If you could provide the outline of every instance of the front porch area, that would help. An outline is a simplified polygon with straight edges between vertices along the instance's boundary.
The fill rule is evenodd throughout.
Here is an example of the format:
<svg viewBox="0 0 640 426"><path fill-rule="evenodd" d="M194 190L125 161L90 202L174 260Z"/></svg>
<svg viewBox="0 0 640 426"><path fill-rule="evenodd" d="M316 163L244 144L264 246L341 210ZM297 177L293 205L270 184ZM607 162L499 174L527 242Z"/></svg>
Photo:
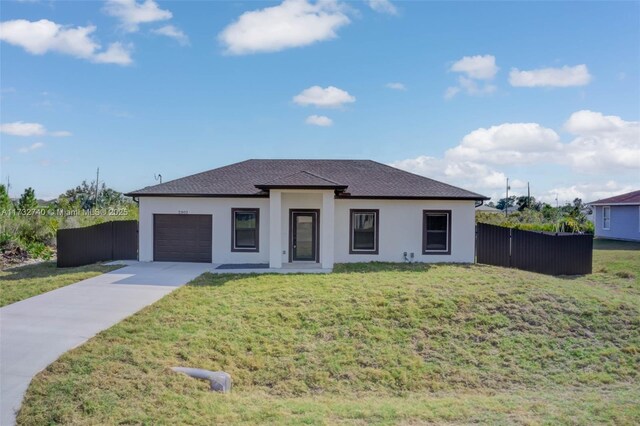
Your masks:
<svg viewBox="0 0 640 426"><path fill-rule="evenodd" d="M283 189L271 187L269 193L269 268L275 270L282 270L286 273L293 270L300 271L310 271L314 270L327 271L332 270L334 262L334 236L335 192L334 188L326 189L289 188Z"/></svg>

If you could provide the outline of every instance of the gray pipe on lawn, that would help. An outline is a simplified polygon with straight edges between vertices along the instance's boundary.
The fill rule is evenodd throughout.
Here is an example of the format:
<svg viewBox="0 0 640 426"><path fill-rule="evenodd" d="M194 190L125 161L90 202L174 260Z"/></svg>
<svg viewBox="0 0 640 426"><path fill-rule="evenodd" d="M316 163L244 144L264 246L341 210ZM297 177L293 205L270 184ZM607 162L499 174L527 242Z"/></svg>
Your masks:
<svg viewBox="0 0 640 426"><path fill-rule="evenodd" d="M202 369L183 367L171 367L172 371L183 373L191 377L199 379L208 380L210 383L211 391L226 393L230 392L232 387L232 381L231 377L228 373L220 371L213 371Z"/></svg>

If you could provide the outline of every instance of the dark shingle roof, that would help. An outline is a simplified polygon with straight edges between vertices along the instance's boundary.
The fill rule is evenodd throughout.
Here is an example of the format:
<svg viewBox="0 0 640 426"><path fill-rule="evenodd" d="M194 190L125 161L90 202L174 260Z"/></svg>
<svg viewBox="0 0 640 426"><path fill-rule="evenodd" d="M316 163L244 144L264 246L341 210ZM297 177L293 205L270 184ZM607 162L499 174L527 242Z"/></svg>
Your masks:
<svg viewBox="0 0 640 426"><path fill-rule="evenodd" d="M594 205L598 205L605 204L609 205L618 204L640 204L640 190L623 194L603 199L589 203L587 204Z"/></svg>
<svg viewBox="0 0 640 426"><path fill-rule="evenodd" d="M342 184L306 171L302 171L288 175L279 177L275 179L265 183L256 184L255 186L260 189L281 188L311 188L341 189L345 189L347 185Z"/></svg>
<svg viewBox="0 0 640 426"><path fill-rule="evenodd" d="M249 196L266 196L266 192L256 187L275 187L268 184L293 187L301 187L309 185L319 187L346 187L346 191L351 197L373 198L472 199L477 200L489 198L472 192L370 160L253 160L241 162L134 191L126 195L133 196L216 196L220 197Z"/></svg>

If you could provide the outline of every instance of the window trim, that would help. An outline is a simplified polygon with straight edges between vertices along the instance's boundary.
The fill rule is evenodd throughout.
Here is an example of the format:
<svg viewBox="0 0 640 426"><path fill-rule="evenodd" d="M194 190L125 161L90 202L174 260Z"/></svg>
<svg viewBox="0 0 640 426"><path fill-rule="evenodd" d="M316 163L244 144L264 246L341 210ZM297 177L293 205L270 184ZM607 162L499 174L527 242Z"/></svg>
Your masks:
<svg viewBox="0 0 640 426"><path fill-rule="evenodd" d="M231 252L259 252L260 243L259 239L260 231L260 208L231 208ZM255 213L256 217L256 243L255 247L236 247L236 213Z"/></svg>
<svg viewBox="0 0 640 426"><path fill-rule="evenodd" d="M349 209L349 254L379 255L379 225L380 219L379 209ZM360 213L371 213L375 214L374 241L374 250L354 249L353 245L354 241L354 215Z"/></svg>
<svg viewBox="0 0 640 426"><path fill-rule="evenodd" d="M605 230L610 230L611 228L611 207L609 206L603 206L602 225L602 229ZM607 219L609 223L610 224L606 227L605 225ZM607 209L609 213L607 218L607 216L605 212Z"/></svg>
<svg viewBox="0 0 640 426"><path fill-rule="evenodd" d="M452 225L452 210L423 210L422 214L423 218L422 225L422 255L451 255ZM447 246L446 250L427 250L427 231L426 227L428 214L447 214Z"/></svg>

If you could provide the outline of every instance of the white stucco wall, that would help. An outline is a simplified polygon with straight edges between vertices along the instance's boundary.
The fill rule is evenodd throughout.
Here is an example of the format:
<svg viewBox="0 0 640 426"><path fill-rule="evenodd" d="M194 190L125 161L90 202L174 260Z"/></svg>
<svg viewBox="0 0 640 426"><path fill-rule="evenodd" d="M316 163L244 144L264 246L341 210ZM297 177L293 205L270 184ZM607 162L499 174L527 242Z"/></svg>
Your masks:
<svg viewBox="0 0 640 426"><path fill-rule="evenodd" d="M443 200L439 201L387 200L345 200L337 199L335 205L335 240L334 251L336 263L382 261L403 262L403 252L413 253L416 262L454 262L473 263L475 254L475 201L453 201ZM379 209L379 255L359 254L349 254L349 209L368 209ZM422 255L422 247L423 210L451 210L452 222L451 255Z"/></svg>
<svg viewBox="0 0 640 426"><path fill-rule="evenodd" d="M140 197L139 202L139 261L153 261L153 214L178 214L182 211L188 214L212 214L212 263L269 263L269 198L213 198L165 197ZM259 252L231 252L231 208L260 208Z"/></svg>
<svg viewBox="0 0 640 426"><path fill-rule="evenodd" d="M289 209L320 209L320 260L324 267L331 267L333 260L337 263L380 261L402 262L402 252L413 253L416 262L474 262L475 214L474 201L357 200L332 199L323 191L293 192L277 191L281 198L281 215L277 224L270 221L270 198L198 198L176 197L140 197L139 256L141 261L153 261L153 214L178 214L181 210L191 214L213 214L212 259L214 263L273 263L279 257L282 263L289 262ZM351 208L364 209L379 209L379 255L349 254L349 212ZM422 210L452 210L451 255L422 255ZM260 219L259 252L249 253L231 252L231 208L260 208ZM269 239L271 229L279 230L280 238L273 241ZM331 208L331 204L335 205L333 217L325 215ZM333 254L327 249L333 245Z"/></svg>

